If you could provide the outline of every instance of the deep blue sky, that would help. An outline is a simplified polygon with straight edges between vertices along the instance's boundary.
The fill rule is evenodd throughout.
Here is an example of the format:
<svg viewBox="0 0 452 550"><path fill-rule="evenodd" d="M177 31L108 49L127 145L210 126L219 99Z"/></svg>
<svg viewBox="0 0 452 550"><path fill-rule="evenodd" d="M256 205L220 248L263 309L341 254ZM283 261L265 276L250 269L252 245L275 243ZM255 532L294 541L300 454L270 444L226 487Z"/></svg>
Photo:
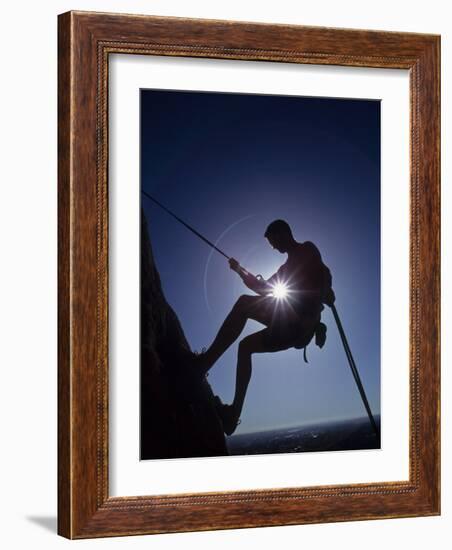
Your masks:
<svg viewBox="0 0 452 550"><path fill-rule="evenodd" d="M287 257L270 248L263 235L268 224L274 219L283 218L289 222L298 241L311 240L317 245L332 274L338 309L373 411L380 413L380 105L378 101L217 93L141 90L141 155L142 187L202 233L230 255L251 271L269 278ZM364 416L365 412L342 347L332 314L326 308L322 317L328 328L327 342L322 351L312 343L308 348L309 365L304 364L301 351L295 350L254 356L252 377L237 433L304 424L328 419ZM146 199L141 199L149 225L154 254L166 297L178 315L193 350L209 346L225 317L240 294L250 292L230 269L225 259ZM210 372L209 379L214 391L226 402L231 402L234 393L237 344L234 344ZM242 336L263 329L262 325L250 320Z"/></svg>

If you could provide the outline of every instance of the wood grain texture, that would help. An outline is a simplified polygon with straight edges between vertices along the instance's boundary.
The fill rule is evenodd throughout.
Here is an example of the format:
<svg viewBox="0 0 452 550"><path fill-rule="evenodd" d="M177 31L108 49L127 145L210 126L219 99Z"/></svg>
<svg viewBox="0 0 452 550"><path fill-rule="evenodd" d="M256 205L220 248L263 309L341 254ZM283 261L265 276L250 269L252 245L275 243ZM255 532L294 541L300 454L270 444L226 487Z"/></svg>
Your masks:
<svg viewBox="0 0 452 550"><path fill-rule="evenodd" d="M440 37L409 33L352 30L80 12L70 12L59 16L59 279L59 382L58 387L59 409L58 532L65 537L76 538L353 520L438 514L440 506L439 373L440 284L439 187L439 59ZM367 484L139 497L108 497L108 240L108 58L111 53L146 54L410 69L411 137L410 304L410 481Z"/></svg>
<svg viewBox="0 0 452 550"><path fill-rule="evenodd" d="M71 103L70 64L70 34L60 32L58 38L58 119L60 123L58 127L58 529L60 533L70 534L70 515L66 512L72 508L71 497L71 451L70 447L71 433L70 389L70 302L71 298L69 273L70 253L70 160L71 156L70 145L71 126L70 121ZM70 17L69 13L60 17L60 26L66 26Z"/></svg>

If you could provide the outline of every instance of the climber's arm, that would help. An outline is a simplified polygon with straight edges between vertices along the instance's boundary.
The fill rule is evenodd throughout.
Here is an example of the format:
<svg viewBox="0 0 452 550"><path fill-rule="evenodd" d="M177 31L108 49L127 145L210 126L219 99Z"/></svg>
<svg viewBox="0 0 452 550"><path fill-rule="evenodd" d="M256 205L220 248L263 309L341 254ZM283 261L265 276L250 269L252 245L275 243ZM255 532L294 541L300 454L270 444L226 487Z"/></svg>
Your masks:
<svg viewBox="0 0 452 550"><path fill-rule="evenodd" d="M258 294L264 296L268 295L271 289L268 284L264 279L257 277L250 273L240 266L240 265L233 257L229 261L230 268L234 271L238 273L245 285L251 290Z"/></svg>

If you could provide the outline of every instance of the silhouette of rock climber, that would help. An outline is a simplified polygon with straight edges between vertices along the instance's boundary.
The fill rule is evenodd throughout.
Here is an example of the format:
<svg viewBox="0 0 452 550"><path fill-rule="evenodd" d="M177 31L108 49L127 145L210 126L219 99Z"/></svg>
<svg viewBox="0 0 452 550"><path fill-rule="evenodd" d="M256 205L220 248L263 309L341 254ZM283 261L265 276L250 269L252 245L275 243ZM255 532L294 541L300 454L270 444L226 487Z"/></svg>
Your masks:
<svg viewBox="0 0 452 550"><path fill-rule="evenodd" d="M283 220L275 220L266 228L265 236L272 247L281 253L287 253L287 261L267 280L249 273L232 257L229 261L230 268L240 276L246 286L257 294L240 296L227 316L212 344L208 349L196 357L197 366L204 375L240 335L248 319L254 319L267 327L244 338L239 342L235 394L232 404L223 404L217 396L217 409L227 435L232 434L238 425L252 371L252 355L256 353L276 352L294 347L301 348L306 346L315 334L318 345L322 347L326 337L326 328L320 320L323 303L334 304L334 293L331 287L331 276L328 269L322 261L320 253L315 245L308 241L301 243L294 239L290 226Z"/></svg>

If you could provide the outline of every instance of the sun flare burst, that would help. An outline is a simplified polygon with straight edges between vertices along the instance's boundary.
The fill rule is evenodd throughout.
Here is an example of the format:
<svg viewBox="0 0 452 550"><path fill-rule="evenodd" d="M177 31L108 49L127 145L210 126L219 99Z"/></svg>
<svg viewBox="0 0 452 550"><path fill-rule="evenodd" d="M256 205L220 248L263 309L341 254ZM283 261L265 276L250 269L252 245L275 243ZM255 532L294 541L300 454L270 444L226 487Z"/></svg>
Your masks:
<svg viewBox="0 0 452 550"><path fill-rule="evenodd" d="M282 299L286 298L288 294L288 290L286 285L284 283L278 282L273 286L272 295L277 299Z"/></svg>

